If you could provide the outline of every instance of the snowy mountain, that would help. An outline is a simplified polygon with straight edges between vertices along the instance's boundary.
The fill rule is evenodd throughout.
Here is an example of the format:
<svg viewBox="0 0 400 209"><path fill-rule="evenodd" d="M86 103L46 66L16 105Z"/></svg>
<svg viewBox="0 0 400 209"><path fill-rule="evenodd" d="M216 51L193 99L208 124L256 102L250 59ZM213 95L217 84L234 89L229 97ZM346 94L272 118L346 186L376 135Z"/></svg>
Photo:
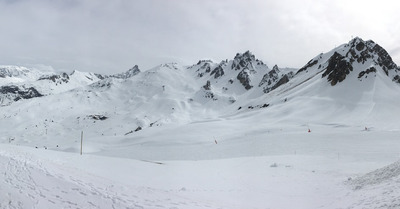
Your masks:
<svg viewBox="0 0 400 209"><path fill-rule="evenodd" d="M383 73L395 82L399 82L399 69L393 61L387 51L377 44L370 40L368 41L364 41L357 37L349 42L348 44L341 45L328 53L320 55L311 60L303 67L299 70L296 74L306 71L307 72L310 70L316 71L318 70L323 71L322 77L326 77L331 84L333 86L345 80L347 76L352 77L348 74L357 74L357 79L360 81L369 77L376 77L376 74Z"/></svg>
<svg viewBox="0 0 400 209"><path fill-rule="evenodd" d="M9 66L5 65L1 65L0 68L0 85L4 85L10 83L16 83L28 81L29 82L34 81L38 79L42 76L48 74L46 73L36 69L28 68L20 66L13 66L9 65Z"/></svg>
<svg viewBox="0 0 400 209"><path fill-rule="evenodd" d="M76 118L83 118L87 115L113 112L117 109L132 115L124 125L118 125L119 116L110 117L110 126L134 126L120 131L120 135L137 129L149 127L155 124L186 123L204 118L235 114L248 110L267 108L290 109L297 102L304 104L295 106L302 112L291 112L295 114L312 114L301 106L314 106L314 98L324 98L328 101L318 118L340 118L344 115L351 118L354 112L349 109L357 109L361 112L374 113L371 104L380 103L388 98L397 96L397 90L384 90L385 88L396 89L400 78L398 67L383 48L373 42L355 38L348 43L315 57L299 70L275 67L271 69L250 52L237 53L232 60L224 60L219 63L215 63L209 60L201 60L196 64L187 67L174 63L163 64L142 73L137 65L123 73L112 75L101 75L93 73L75 71L71 73L45 74L25 68L11 67L5 68L2 79L10 79L1 87L0 101L3 106L8 105L12 110L14 102L19 102L21 106L37 103L55 104L54 100L63 102L67 97L70 103L55 105L61 108L76 107ZM363 114L353 119L363 121L368 120L368 115ZM90 108L93 113L78 112ZM290 120L291 113L280 118ZM36 98L39 99L23 102L19 101ZM385 94L376 93L382 91L389 92ZM338 107L342 114L337 114ZM304 117L311 121L312 117Z"/></svg>
<svg viewBox="0 0 400 209"><path fill-rule="evenodd" d="M300 69L282 68L276 65L270 68L249 51L238 53L232 58L217 62L202 60L190 66L183 66L177 63L165 63L142 72L137 65L122 74L106 75L76 71L69 73L44 72L24 67L0 66L0 127L0 142L9 144L0 151L0 162L3 166L5 181L0 183L0 190L8 189L0 199L0 208L27 207L31 206L49 208L56 204L98 208L160 208L166 205L171 208L293 208L291 198L301 208L362 208L380 196L373 196L368 201L363 193L352 192L364 188L380 193L387 193L384 186L371 187L391 181L383 172L389 169L391 173L397 164L354 179L352 177L386 165L398 156L398 133L397 116L400 111L396 101L399 96L400 70L385 49L372 41L364 41L359 37L313 58ZM82 130L84 134L84 158L78 156ZM400 204L397 198L391 204ZM53 183L62 187L53 187Z"/></svg>
<svg viewBox="0 0 400 209"><path fill-rule="evenodd" d="M111 75L111 77L123 79L127 79L136 75L141 72L140 71L140 70L138 66L136 65L127 71L126 72L114 75Z"/></svg>
<svg viewBox="0 0 400 209"><path fill-rule="evenodd" d="M43 74L37 71L21 67L3 67L1 92L0 97L1 105L13 107L13 103L19 102L18 106L31 105L31 103L41 103L54 104L54 100L63 101L68 97L69 103L55 106L61 108L76 107L76 117L82 118L86 115L115 112L116 109L135 115L122 125L117 125L119 120L116 115L112 124L120 127L130 123L135 127L120 131L126 133L138 127L145 128L155 124L186 123L204 118L235 114L253 109L270 108L292 108L293 103L302 101L303 105L296 105L301 112L295 114L312 114L301 106L314 106L314 98L325 98L328 103L323 105L332 111L322 111L319 118L324 118L336 115L338 121L343 115L353 115L354 111L346 111L346 107L364 112L373 113L372 103L376 104L388 98L397 96L397 90L384 90L385 88L396 89L400 80L399 69L384 49L372 41L364 41L357 37L348 43L315 57L299 70L275 67L271 69L250 52L237 53L232 60L224 60L219 63L215 63L209 60L201 60L196 64L186 67L175 63L163 64L142 73L137 65L123 73L112 75L101 75L93 73L75 71L71 73ZM368 120L369 115L353 118L357 120ZM90 108L94 113L78 112ZM281 117L290 120L291 114ZM382 91L391 92L384 94L377 94ZM337 115L338 107L343 113ZM27 101L34 98L38 100Z"/></svg>

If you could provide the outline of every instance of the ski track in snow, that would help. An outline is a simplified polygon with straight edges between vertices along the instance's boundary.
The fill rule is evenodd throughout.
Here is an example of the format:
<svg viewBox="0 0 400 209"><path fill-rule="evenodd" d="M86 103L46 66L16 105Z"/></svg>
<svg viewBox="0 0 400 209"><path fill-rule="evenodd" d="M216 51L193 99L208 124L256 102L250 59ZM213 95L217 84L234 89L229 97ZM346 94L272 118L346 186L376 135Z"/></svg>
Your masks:
<svg viewBox="0 0 400 209"><path fill-rule="evenodd" d="M18 152L16 149L14 154L0 152L0 167L5 168L4 173L2 173L3 181L0 185L0 190L3 191L0 197L0 209L23 208L130 208L134 209L147 208L219 208L217 207L212 207L208 204L204 204L178 197L171 198L171 194L155 189L142 187L134 188L127 186L116 186L104 179L94 176L88 177L76 170L69 170L64 173L58 173L51 169L47 169L43 167L41 161L35 160L27 153ZM83 181L82 175L86 177Z"/></svg>
<svg viewBox="0 0 400 209"><path fill-rule="evenodd" d="M39 98L25 99L12 87L0 100L3 106L0 135L1 146L0 155L0 209L27 208L190 208L236 208L323 209L400 208L400 163L388 164L398 160L399 135L398 118L400 111L395 99L400 97L398 89L399 70L390 60L388 54L373 43L355 39L313 59L300 71L283 84L272 90L289 72L272 73L266 65L259 61L249 52L236 55L234 60L217 63L203 61L189 68L173 64L162 65L140 73L135 68L116 77L102 80L95 74L75 71L64 79L41 79L42 73L12 66L4 67L6 74L16 75L0 81L2 85L15 83L23 90L26 83L45 95ZM343 63L351 64L350 73L335 72L323 75ZM85 136L84 156L76 157L79 150L79 135L84 129ZM327 80L335 74L347 80ZM93 119L93 115L105 116L107 120ZM34 147L39 149L18 147L10 144Z"/></svg>

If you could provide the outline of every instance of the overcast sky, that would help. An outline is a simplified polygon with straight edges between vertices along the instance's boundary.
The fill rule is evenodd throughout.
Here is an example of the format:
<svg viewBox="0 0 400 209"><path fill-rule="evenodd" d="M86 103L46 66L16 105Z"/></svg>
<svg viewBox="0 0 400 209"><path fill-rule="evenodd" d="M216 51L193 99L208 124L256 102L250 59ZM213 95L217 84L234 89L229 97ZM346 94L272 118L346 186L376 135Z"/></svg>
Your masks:
<svg viewBox="0 0 400 209"><path fill-rule="evenodd" d="M376 1L362 0L188 0L14 0L0 0L0 64L15 65L38 65L51 66L57 70L69 71L73 70L88 71L110 74L125 71L137 64L141 70L145 70L166 62L176 62L186 65L195 63L200 59L211 59L219 62L224 59L232 59L236 53L249 50L271 67L276 64L282 67L301 67L319 53L329 51L334 47L347 42L353 37L358 36L366 40L371 39L385 48L389 52L396 63L400 65L400 4L395 0L382 0Z"/></svg>

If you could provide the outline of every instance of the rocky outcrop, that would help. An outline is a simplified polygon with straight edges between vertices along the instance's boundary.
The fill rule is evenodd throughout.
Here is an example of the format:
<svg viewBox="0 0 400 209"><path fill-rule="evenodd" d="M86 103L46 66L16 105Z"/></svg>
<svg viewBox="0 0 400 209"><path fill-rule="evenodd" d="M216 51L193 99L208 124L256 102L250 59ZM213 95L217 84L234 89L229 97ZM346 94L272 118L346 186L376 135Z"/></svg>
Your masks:
<svg viewBox="0 0 400 209"><path fill-rule="evenodd" d="M247 91L248 90L250 89L254 86L251 86L250 82L251 82L249 74L249 70L247 69L243 69L237 76L237 78Z"/></svg>
<svg viewBox="0 0 400 209"><path fill-rule="evenodd" d="M127 79L132 77L140 73L141 72L138 66L136 65L127 71L123 73L112 75L111 77L122 79Z"/></svg>
<svg viewBox="0 0 400 209"><path fill-rule="evenodd" d="M289 77L286 73L273 87L272 85L271 91L279 87L280 86L289 82Z"/></svg>
<svg viewBox="0 0 400 209"><path fill-rule="evenodd" d="M393 61L391 57L387 52L387 51L380 46L381 45L376 44L372 49L378 56L377 62L379 66L383 67L382 68L388 76L389 69L390 70L397 69L397 66Z"/></svg>
<svg viewBox="0 0 400 209"><path fill-rule="evenodd" d="M44 76L41 77L37 80L49 80L57 84L68 83L70 78L69 77L67 73L62 73L58 75L54 75Z"/></svg>
<svg viewBox="0 0 400 209"><path fill-rule="evenodd" d="M210 76L214 75L214 78L217 79L224 75L224 71L221 65L220 65L214 69L211 73L210 75L212 75Z"/></svg>
<svg viewBox="0 0 400 209"><path fill-rule="evenodd" d="M275 83L279 78L279 73L280 71L277 65L275 65L272 70L265 74L260 82L258 86L260 87L265 84L270 85L273 83Z"/></svg>
<svg viewBox="0 0 400 209"><path fill-rule="evenodd" d="M109 117L102 115L88 115L87 117L94 120L105 120Z"/></svg>
<svg viewBox="0 0 400 209"><path fill-rule="evenodd" d="M242 54L238 53L235 56L231 66L231 69L236 70L240 70L244 68L248 68L249 63L250 63L253 61L255 61L255 57L250 51L246 51L246 52Z"/></svg>
<svg viewBox="0 0 400 209"><path fill-rule="evenodd" d="M8 85L10 86L1 86L0 89L0 97L6 98L13 101L18 101L22 99L29 99L37 97L41 97L44 96L35 89L36 88L30 87L18 86L12 85ZM4 101L4 99L1 100Z"/></svg>
<svg viewBox="0 0 400 209"><path fill-rule="evenodd" d="M338 82L342 82L346 77L353 69L352 65L347 58L343 56L336 52L330 57L328 66L325 71L322 75L322 79L323 78L327 76L328 82L330 82L332 86L335 86Z"/></svg>
<svg viewBox="0 0 400 209"><path fill-rule="evenodd" d="M371 73L376 73L376 68L374 67L372 67L364 71L361 71L358 76L359 79L363 77L363 76L368 74Z"/></svg>
<svg viewBox="0 0 400 209"><path fill-rule="evenodd" d="M195 72L198 72L197 76L199 77L203 77L206 74L211 72L211 61L206 61L202 60L200 61L195 65L201 65L201 67Z"/></svg>
<svg viewBox="0 0 400 209"><path fill-rule="evenodd" d="M318 60L314 59L311 60L304 66L298 70L296 74L300 73L301 72L305 71L318 63Z"/></svg>
<svg viewBox="0 0 400 209"><path fill-rule="evenodd" d="M282 85L287 83L294 75L291 71L285 74L281 72L281 71L277 65L275 65L272 70L265 74L260 82L258 86L263 88L263 92L266 93L267 93L277 88Z"/></svg>
<svg viewBox="0 0 400 209"><path fill-rule="evenodd" d="M208 80L204 86L203 87L204 90L211 90L211 84L209 80Z"/></svg>

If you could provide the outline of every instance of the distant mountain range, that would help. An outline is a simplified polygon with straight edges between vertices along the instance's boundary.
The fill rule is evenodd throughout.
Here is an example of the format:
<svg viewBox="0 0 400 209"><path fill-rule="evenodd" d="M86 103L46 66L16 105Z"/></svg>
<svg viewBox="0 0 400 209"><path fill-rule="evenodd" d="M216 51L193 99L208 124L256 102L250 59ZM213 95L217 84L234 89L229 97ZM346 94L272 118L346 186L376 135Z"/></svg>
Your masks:
<svg viewBox="0 0 400 209"><path fill-rule="evenodd" d="M380 110L394 106L393 98L399 96L400 70L385 49L372 41L365 41L358 37L325 53L319 54L299 69L289 68L281 68L276 65L270 68L249 51L236 54L233 59L216 63L210 60L201 60L190 66L182 66L176 63L163 64L142 72L137 65L123 74L105 75L87 72L57 73L41 72L37 70L15 66L0 66L0 103L4 119L9 126L20 130L20 135L43 135L43 127L55 126L60 130L77 130L90 127L94 133L107 136L128 135L147 128L169 124L184 124L209 118L239 114L245 112L266 109L261 113L273 118L278 113L282 114L279 119L288 120L292 117L301 118L311 121L321 121L324 117L332 121L347 118L365 122L375 119L380 115L386 115ZM32 123L42 128L40 134L32 127ZM52 125L47 121L58 121Z"/></svg>

